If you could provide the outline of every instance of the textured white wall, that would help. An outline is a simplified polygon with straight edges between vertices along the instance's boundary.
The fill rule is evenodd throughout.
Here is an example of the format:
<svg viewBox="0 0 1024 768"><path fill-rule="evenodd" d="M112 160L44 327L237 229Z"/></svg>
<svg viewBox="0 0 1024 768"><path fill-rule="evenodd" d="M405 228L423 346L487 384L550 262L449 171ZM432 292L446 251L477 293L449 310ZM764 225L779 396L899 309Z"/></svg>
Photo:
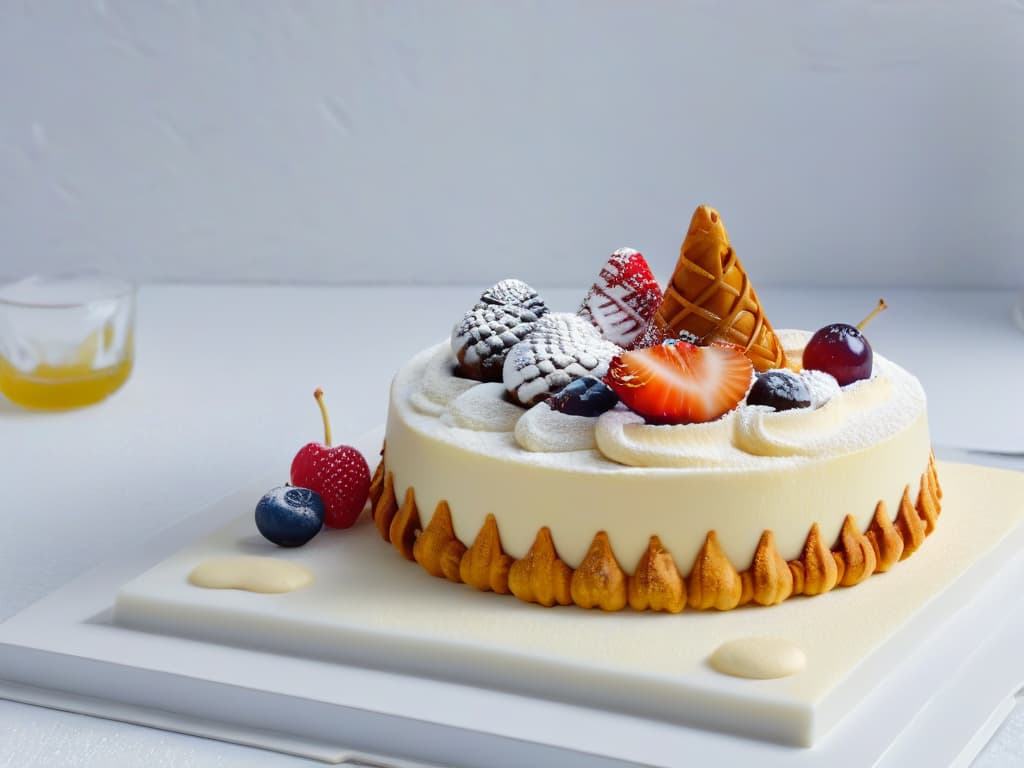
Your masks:
<svg viewBox="0 0 1024 768"><path fill-rule="evenodd" d="M1019 0L821 0L648 2L287 2L280 0L25 2L0 3L0 276L89 263L150 279L483 281L513 273L537 283L586 283L604 254L625 243L644 250L660 273L670 270L693 206L704 201L719 207L750 273L763 283L1024 285L1024 3Z"/></svg>

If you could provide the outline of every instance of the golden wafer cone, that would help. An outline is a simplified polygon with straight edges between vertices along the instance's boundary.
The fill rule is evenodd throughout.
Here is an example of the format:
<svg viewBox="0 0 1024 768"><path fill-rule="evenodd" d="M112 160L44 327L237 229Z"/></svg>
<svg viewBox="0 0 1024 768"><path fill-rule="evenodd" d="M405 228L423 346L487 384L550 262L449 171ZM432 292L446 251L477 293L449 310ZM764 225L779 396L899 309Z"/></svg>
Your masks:
<svg viewBox="0 0 1024 768"><path fill-rule="evenodd" d="M745 272L732 247L720 216L716 210L708 206L699 206L695 212L681 249L680 256L656 320L672 330L674 336L685 330L703 339L724 341L741 346L758 371L786 367L787 363L784 351L767 318Z"/></svg>

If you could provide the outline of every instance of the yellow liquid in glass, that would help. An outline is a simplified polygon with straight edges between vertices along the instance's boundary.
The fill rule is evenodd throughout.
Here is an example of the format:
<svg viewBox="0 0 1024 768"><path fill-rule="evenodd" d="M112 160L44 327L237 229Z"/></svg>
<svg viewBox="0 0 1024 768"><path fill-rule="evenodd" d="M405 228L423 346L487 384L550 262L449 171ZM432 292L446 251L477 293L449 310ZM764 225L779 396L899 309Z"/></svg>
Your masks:
<svg viewBox="0 0 1024 768"><path fill-rule="evenodd" d="M94 404L104 399L121 387L130 375L133 365L133 345L130 336L125 347L123 359L115 365L102 368L94 368L80 355L65 365L41 364L31 371L22 371L12 365L0 356L0 392L14 403L27 408L43 410L57 410L70 409ZM93 345L86 341L82 351L87 351Z"/></svg>

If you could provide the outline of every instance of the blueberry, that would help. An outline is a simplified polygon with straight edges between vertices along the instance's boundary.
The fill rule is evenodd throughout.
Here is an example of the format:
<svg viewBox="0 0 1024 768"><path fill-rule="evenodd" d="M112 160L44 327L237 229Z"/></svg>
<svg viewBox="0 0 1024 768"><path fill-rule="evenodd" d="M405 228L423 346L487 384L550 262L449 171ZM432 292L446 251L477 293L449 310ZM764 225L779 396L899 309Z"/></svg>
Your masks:
<svg viewBox="0 0 1024 768"><path fill-rule="evenodd" d="M597 416L613 408L619 401L618 397L606 384L594 377L588 376L574 380L559 392L551 397L546 402L552 409L568 415L591 416Z"/></svg>
<svg viewBox="0 0 1024 768"><path fill-rule="evenodd" d="M285 485L272 489L261 498L255 509L255 523L261 534L270 541L282 547L297 547L306 543L319 532L323 525L325 510L323 501L319 494L309 489Z"/></svg>
<svg viewBox="0 0 1024 768"><path fill-rule="evenodd" d="M759 373L747 396L746 402L750 405L763 405L771 407L777 411L808 407L811 403L810 393L803 379L791 371L780 369Z"/></svg>

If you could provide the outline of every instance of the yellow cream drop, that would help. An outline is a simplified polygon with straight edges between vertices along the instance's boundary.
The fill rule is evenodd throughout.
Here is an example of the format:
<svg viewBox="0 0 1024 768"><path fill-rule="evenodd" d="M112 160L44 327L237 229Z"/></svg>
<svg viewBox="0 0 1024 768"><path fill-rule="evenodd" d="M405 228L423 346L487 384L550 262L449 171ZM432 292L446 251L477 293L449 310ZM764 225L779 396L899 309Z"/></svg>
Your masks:
<svg viewBox="0 0 1024 768"><path fill-rule="evenodd" d="M212 589L235 589L267 594L292 592L309 585L313 580L313 573L307 568L299 564L267 557L241 556L215 558L204 561L193 569L188 577L188 581L195 586Z"/></svg>
<svg viewBox="0 0 1024 768"><path fill-rule="evenodd" d="M727 675L751 679L772 679L790 676L800 672L806 665L806 656L800 647L785 639L770 637L746 637L726 642L718 647L710 658L710 664L716 671Z"/></svg>

